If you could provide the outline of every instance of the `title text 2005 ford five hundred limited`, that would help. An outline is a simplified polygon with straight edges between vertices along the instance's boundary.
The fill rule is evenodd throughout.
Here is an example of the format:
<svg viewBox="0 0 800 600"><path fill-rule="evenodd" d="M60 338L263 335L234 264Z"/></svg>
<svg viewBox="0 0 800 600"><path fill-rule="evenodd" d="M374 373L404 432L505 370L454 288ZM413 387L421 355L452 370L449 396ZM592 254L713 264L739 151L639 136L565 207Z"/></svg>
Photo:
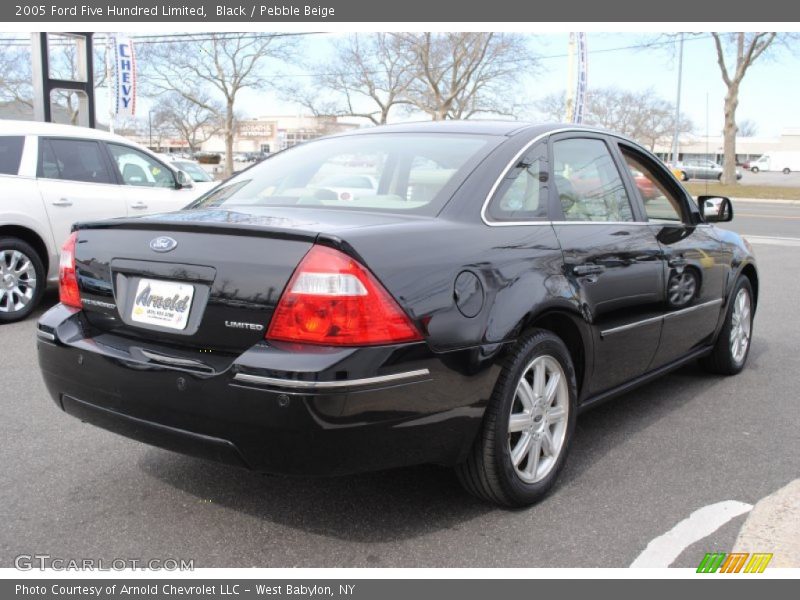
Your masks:
<svg viewBox="0 0 800 600"><path fill-rule="evenodd" d="M702 211L666 168L646 150L614 134L578 127L492 122L450 122L387 126L321 139L284 151L237 175L180 212L78 225L62 250L59 303L38 324L39 359L47 386L60 409L85 421L155 445L264 471L303 475L328 475L430 462L454 466L466 489L483 499L511 507L533 503L551 488L565 461L579 411L696 358L714 373L735 374L746 364L759 285L752 250L741 237L710 224L733 217L729 199L700 197Z"/></svg>

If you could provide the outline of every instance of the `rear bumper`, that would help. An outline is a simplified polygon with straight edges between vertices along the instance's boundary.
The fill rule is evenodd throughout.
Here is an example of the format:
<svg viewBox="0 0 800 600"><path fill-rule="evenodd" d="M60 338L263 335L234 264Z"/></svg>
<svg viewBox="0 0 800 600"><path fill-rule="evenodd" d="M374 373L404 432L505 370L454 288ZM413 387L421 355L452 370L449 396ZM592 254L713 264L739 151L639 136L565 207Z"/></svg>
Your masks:
<svg viewBox="0 0 800 600"><path fill-rule="evenodd" d="M432 354L425 344L359 349L330 349L257 345L238 356L208 356L196 351L160 347L93 330L80 314L58 304L40 319L37 344L41 370L49 392L59 407L86 422L159 447L267 472L304 475L333 475L423 463L455 464L464 458L477 432L499 368L491 356L478 360L479 351L464 351L441 356Z"/></svg>

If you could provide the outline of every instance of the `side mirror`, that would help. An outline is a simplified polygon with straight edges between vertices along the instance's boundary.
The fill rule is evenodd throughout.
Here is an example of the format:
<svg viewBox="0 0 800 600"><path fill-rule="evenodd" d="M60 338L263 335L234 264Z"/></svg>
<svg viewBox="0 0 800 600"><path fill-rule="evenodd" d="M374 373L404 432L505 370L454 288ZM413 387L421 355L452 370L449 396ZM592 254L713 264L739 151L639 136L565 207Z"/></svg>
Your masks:
<svg viewBox="0 0 800 600"><path fill-rule="evenodd" d="M717 222L728 222L733 220L733 209L731 201L728 197L712 196L699 196L698 199L705 221L710 223Z"/></svg>
<svg viewBox="0 0 800 600"><path fill-rule="evenodd" d="M193 188L193 182L190 176L186 172L181 170L177 170L175 174L176 178L176 185L177 189L189 188Z"/></svg>

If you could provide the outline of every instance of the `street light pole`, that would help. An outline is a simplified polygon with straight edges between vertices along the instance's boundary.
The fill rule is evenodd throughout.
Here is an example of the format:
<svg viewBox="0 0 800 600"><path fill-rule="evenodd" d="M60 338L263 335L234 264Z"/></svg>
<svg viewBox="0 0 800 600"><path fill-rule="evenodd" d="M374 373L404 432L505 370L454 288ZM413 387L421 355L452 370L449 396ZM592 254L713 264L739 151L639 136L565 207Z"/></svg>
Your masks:
<svg viewBox="0 0 800 600"><path fill-rule="evenodd" d="M149 138L149 147L152 151L152 110L148 110L148 118Z"/></svg>
<svg viewBox="0 0 800 600"><path fill-rule="evenodd" d="M680 129L680 109L681 97L682 75L683 50L684 38L684 33L681 31L679 39L678 68L677 93L675 108L675 118L674 129L671 152L671 161L674 165L678 158L678 145Z"/></svg>

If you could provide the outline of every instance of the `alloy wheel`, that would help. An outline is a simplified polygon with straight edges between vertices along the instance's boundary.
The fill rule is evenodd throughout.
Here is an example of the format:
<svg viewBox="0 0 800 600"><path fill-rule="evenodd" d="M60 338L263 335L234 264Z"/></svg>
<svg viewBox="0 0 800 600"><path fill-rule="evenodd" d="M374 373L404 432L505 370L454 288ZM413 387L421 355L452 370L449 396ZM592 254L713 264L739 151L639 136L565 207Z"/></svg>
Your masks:
<svg viewBox="0 0 800 600"><path fill-rule="evenodd" d="M696 294L697 284L696 277L688 270L684 270L683 272L671 278L668 291L670 304L674 306L681 306L688 303Z"/></svg>
<svg viewBox="0 0 800 600"><path fill-rule="evenodd" d="M731 355L736 363L741 363L745 358L749 345L751 333L751 305L750 296L746 289L740 289L737 294L734 300L733 311L731 315L730 343Z"/></svg>
<svg viewBox="0 0 800 600"><path fill-rule="evenodd" d="M23 310L33 299L36 289L37 282L35 269L31 259L22 252L14 249L0 250L0 312L11 313Z"/></svg>
<svg viewBox="0 0 800 600"><path fill-rule="evenodd" d="M508 446L512 463L518 477L525 483L535 483L546 477L554 467L563 448L568 425L569 395L566 376L559 362L551 356L541 355L527 365L517 385L509 416L508 429Z"/></svg>

